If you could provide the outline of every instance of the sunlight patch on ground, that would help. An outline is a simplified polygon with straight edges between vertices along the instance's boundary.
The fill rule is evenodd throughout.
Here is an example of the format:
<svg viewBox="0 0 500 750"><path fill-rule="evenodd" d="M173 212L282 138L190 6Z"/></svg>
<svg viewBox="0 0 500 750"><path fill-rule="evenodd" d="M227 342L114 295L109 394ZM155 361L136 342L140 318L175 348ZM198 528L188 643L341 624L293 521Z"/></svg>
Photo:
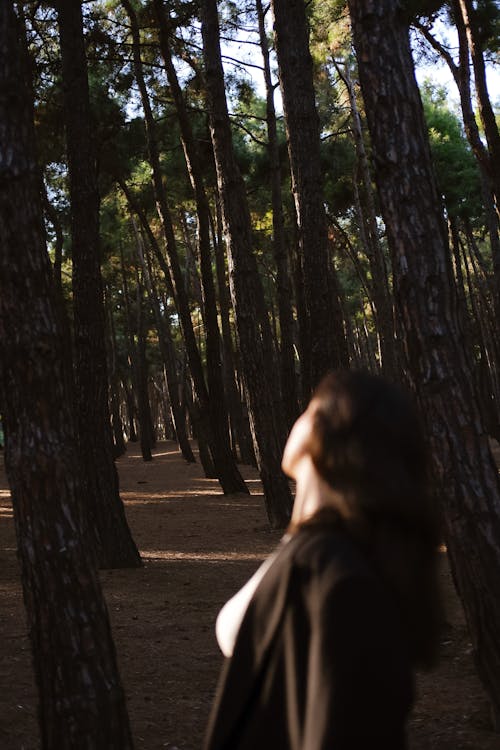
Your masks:
<svg viewBox="0 0 500 750"><path fill-rule="evenodd" d="M0 517L9 517L9 518L13 516L13 510L11 507L7 506L8 507L4 506L0 508Z"/></svg>
<svg viewBox="0 0 500 750"><path fill-rule="evenodd" d="M5 490L1 489L0 490L0 498L10 498L10 490L6 489Z"/></svg>
<svg viewBox="0 0 500 750"><path fill-rule="evenodd" d="M140 550L141 556L144 560L187 561L190 562L207 562L212 563L232 561L262 561L266 554L233 552L216 552L204 553L184 552L168 550Z"/></svg>
<svg viewBox="0 0 500 750"><path fill-rule="evenodd" d="M157 452L153 452L153 462L155 457L162 457L181 454L176 450L169 450L171 451L161 452L162 453ZM143 461L143 456L139 453L135 455L130 453L127 453L119 457L118 462L122 458L124 458ZM150 463L149 461L144 463Z"/></svg>

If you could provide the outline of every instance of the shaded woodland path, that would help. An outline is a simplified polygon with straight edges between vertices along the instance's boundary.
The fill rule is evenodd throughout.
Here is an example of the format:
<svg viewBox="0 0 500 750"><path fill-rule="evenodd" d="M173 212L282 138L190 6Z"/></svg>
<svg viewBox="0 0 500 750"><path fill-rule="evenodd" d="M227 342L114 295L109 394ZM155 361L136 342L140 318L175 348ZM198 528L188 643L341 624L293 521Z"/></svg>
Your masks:
<svg viewBox="0 0 500 750"><path fill-rule="evenodd" d="M245 581L281 536L268 528L257 473L246 466L243 472L253 495L223 497L216 481L203 478L200 465L186 465L173 443L159 443L152 463L143 463L137 446L129 444L127 454L117 462L129 523L145 563L141 570L105 571L101 576L109 608L136 748L194 750L199 749L221 661L214 634L214 622L219 607ZM499 748L499 739L488 730L488 705L475 676L461 609L453 591L444 556L442 578L446 597L448 626L443 638L443 656L439 670L419 680L419 698L412 718L410 750L491 750ZM0 749L5 750L33 750L37 749L36 696L32 677L16 555L11 506L0 453Z"/></svg>

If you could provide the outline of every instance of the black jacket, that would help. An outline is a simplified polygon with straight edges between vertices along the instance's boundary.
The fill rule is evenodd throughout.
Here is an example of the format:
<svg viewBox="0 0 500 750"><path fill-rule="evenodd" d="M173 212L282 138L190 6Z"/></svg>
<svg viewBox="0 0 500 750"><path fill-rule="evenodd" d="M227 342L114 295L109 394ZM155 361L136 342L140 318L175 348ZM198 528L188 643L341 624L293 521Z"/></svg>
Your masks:
<svg viewBox="0 0 500 750"><path fill-rule="evenodd" d="M413 678L400 614L391 594L377 576L362 553L343 530L334 525L314 524L303 527L288 543L282 545L277 558L260 583L242 622L232 658L225 661L208 727L204 750L369 750L402 750L406 747L405 723L413 698Z"/></svg>

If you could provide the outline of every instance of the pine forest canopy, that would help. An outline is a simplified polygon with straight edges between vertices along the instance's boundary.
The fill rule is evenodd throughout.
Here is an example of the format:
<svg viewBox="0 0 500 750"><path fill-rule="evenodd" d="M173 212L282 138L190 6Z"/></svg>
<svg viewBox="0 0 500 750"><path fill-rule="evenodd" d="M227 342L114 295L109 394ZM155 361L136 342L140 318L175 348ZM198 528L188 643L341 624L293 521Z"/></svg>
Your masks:
<svg viewBox="0 0 500 750"><path fill-rule="evenodd" d="M401 1L285 0L97 0L80 3L4 2L0 70L0 106L6 111L0 153L14 153L12 166L0 157L1 243L17 240L20 254L35 253L24 268L0 263L0 320L7 319L0 354L13 365L0 377L0 408L7 432L7 462L15 503L23 456L14 437L24 420L45 435L38 421L57 405L16 415L8 404L23 403L16 345L7 332L32 325L10 304L25 282L47 299L59 392L68 416L66 465L75 467L75 487L68 489L75 518L71 532L88 543L88 567L132 567L141 564L123 512L113 460L126 450L126 442L139 440L143 459L150 462L155 440L175 439L186 462L199 460L207 477L217 478L225 495L248 492L238 464L253 463L260 472L270 525L281 529L289 518L292 495L279 463L285 437L324 372L337 367L364 368L406 383L418 402L433 458L433 475L454 576L465 610L479 670L500 727L500 605L493 594L500 569L500 489L487 440L500 438L500 144L496 79L500 10L495 0ZM22 202L31 205L36 242L22 241ZM431 77L415 77L415 67L430 70L438 64L449 73L448 91ZM18 536L26 541L29 525L18 502ZM22 561L27 591L34 559L27 551ZM15 193L10 171L28 176L20 194ZM44 616L27 593L35 631ZM58 721L48 700L42 723ZM120 747L130 746L125 722ZM7 65L10 54L18 56L18 68ZM34 116L36 155L30 150ZM118 675L111 678L121 703ZM103 612L99 632L108 633Z"/></svg>

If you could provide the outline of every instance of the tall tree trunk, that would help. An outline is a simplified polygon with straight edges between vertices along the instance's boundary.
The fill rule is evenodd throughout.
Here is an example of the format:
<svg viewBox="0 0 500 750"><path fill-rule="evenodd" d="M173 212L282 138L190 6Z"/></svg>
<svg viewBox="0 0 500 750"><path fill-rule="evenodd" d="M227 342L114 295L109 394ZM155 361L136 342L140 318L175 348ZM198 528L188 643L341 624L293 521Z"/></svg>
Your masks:
<svg viewBox="0 0 500 750"><path fill-rule="evenodd" d="M109 409L105 338L105 319L103 293L100 265L99 204L95 156L91 136L89 93L81 6L79 2L59 2L57 6L62 63L63 99L69 172L69 180L71 207L71 221L76 382L76 402L81 455L84 461L88 492L86 504L90 518L90 531L94 532L96 549L100 566L105 568L124 567L136 567L141 564L139 554L129 530L119 493L117 472L114 464Z"/></svg>
<svg viewBox="0 0 500 750"><path fill-rule="evenodd" d="M129 387L128 383L123 380L122 383L124 391L128 418L128 440L131 442L137 442L138 439L135 422L136 411L136 407L134 399L134 391L133 387Z"/></svg>
<svg viewBox="0 0 500 750"><path fill-rule="evenodd" d="M86 492L77 443L71 390L67 388L66 357L63 330L58 314L57 294L45 245L38 165L34 153L34 126L21 64L20 31L11 2L0 3L0 338L0 401L7 431L6 466L11 489L25 605L39 699L39 717L42 750L107 747L111 750L127 750L133 746L106 608L92 554L81 533L81 511Z"/></svg>
<svg viewBox="0 0 500 750"><path fill-rule="evenodd" d="M270 166L272 211L273 215L273 249L277 275L276 286L280 326L280 341L279 345L281 376L281 386L288 430L290 430L298 415L299 411L293 340L293 330L294 324L292 306L292 290L290 266L285 233L281 186L281 171L274 99L275 87L272 80L270 57L265 24L265 16L269 8L264 9L262 0L255 0L258 19L260 48L262 53L266 94L266 120L268 139L268 151Z"/></svg>
<svg viewBox="0 0 500 750"><path fill-rule="evenodd" d="M489 161L490 175L493 185L496 198L497 213L500 218L500 135L494 111L492 107L488 92L486 76L486 70L481 41L481 35L477 19L477 13L471 0L456 0L455 8L458 4L466 31L468 44L474 72L475 87L479 106L479 111L484 130L490 158Z"/></svg>
<svg viewBox="0 0 500 750"><path fill-rule="evenodd" d="M497 194L495 203L496 188L492 176L495 169L491 164L490 155L481 138L472 103L470 62L467 32L458 0L452 0L453 13L457 29L459 48L459 64L455 64L450 52L439 43L421 23L415 25L430 44L446 62L453 76L460 94L460 100L465 132L470 145L478 164L481 177L483 200L485 208L487 226L490 239L496 289L495 299L496 313L500 319L500 247L498 207L500 199Z"/></svg>
<svg viewBox="0 0 500 750"><path fill-rule="evenodd" d="M140 93L144 112L149 154L152 170L153 183L158 211L164 232L172 282L191 372L199 405L199 427L206 437L216 469L217 477L225 494L248 491L231 453L227 429L224 425L224 397L221 380L215 371L217 367L216 358L219 344L212 325L210 329L211 385L215 388L214 399L210 399L209 391L206 384L200 353L196 343L185 285L178 257L174 231L161 172L155 124L143 75L140 48L140 36L137 18L130 0L121 0L130 20L132 33L135 76ZM204 275L204 292L210 294L209 272L211 276L210 259L210 246L204 250L203 262L207 271ZM196 158L190 166L197 168ZM201 191L197 191L196 196L200 200Z"/></svg>
<svg viewBox="0 0 500 750"><path fill-rule="evenodd" d="M479 673L494 706L497 722L500 717L500 600L497 593L500 576L500 482L477 404L470 363L458 321L456 299L445 225L433 171L422 106L413 68L408 31L398 0L349 0L349 5L362 89L376 166L376 180L392 258L395 295L408 368L407 375L418 397L430 444L438 495L442 504L445 533L453 575L463 604L472 640Z"/></svg>
<svg viewBox="0 0 500 750"><path fill-rule="evenodd" d="M252 235L251 222L244 184L235 159L225 93L219 34L219 26L216 0L203 0L200 4L207 93L211 136L214 152L218 184L222 205L228 255L230 288L236 322L239 347L255 452L264 489L267 513L272 526L279 527L287 523L291 509L291 496L287 481L280 468L280 459L284 441L283 416L278 411L278 403L272 389L274 383L272 361L268 354L272 349L271 335L262 286L255 257L252 251Z"/></svg>
<svg viewBox="0 0 500 750"><path fill-rule="evenodd" d="M210 231L210 210L205 188L200 158L190 119L172 59L167 19L164 8L163 0L153 0L160 33L160 46L171 93L177 112L185 158L195 199L197 219L198 241L206 338L206 355L208 394L208 409L211 431L210 447L217 473L226 492L249 492L247 487L237 467L231 448L227 407L223 376L215 287L213 276Z"/></svg>
<svg viewBox="0 0 500 750"><path fill-rule="evenodd" d="M276 48L288 141L293 190L299 234L299 247L303 260L302 264L306 313L307 361L302 365L310 370L310 382L314 388L325 372L332 368L348 365L343 329L335 328L340 315L334 308L340 304L329 294L328 275L327 227L324 204L322 172L320 154L320 132L314 92L312 60L309 49L309 35L304 0L272 0L275 23Z"/></svg>
<svg viewBox="0 0 500 750"><path fill-rule="evenodd" d="M152 421L148 390L148 368L146 354L146 343L144 319L143 298L143 289L139 274L137 271L136 302L137 326L137 344L135 350L136 388L136 392L138 408L139 438L143 461L148 462L153 459L152 452L153 445L152 436Z"/></svg>
<svg viewBox="0 0 500 750"><path fill-rule="evenodd" d="M347 89L350 103L352 119L352 126L360 179L356 181L362 187L363 201L360 195L360 226L363 226L365 237L364 247L367 255L372 279L371 289L375 308L377 329L380 338L381 362L384 374L392 379L396 379L398 371L397 367L396 344L394 333L394 324L392 306L392 298L389 286L383 253L379 237L371 174L363 136L363 127L356 97L356 93L349 69L349 64L347 60L342 70L339 64L336 67Z"/></svg>
<svg viewBox="0 0 500 750"><path fill-rule="evenodd" d="M238 385L238 376L231 329L230 316L230 310L231 306L226 276L226 269L224 248L222 211L220 197L217 190L215 200L216 220L216 227L212 226L215 252L216 267L223 345L223 363L225 374L226 386L230 407L230 417L233 431L239 448L241 461L247 464L256 466L256 461L248 419Z"/></svg>
<svg viewBox="0 0 500 750"><path fill-rule="evenodd" d="M111 421L113 433L114 453L114 459L122 456L126 451L126 446L123 433L123 426L120 414L120 381L117 370L116 349L116 337L113 313L110 299L107 301L108 329L108 334L110 349L109 377L110 383L110 399Z"/></svg>

